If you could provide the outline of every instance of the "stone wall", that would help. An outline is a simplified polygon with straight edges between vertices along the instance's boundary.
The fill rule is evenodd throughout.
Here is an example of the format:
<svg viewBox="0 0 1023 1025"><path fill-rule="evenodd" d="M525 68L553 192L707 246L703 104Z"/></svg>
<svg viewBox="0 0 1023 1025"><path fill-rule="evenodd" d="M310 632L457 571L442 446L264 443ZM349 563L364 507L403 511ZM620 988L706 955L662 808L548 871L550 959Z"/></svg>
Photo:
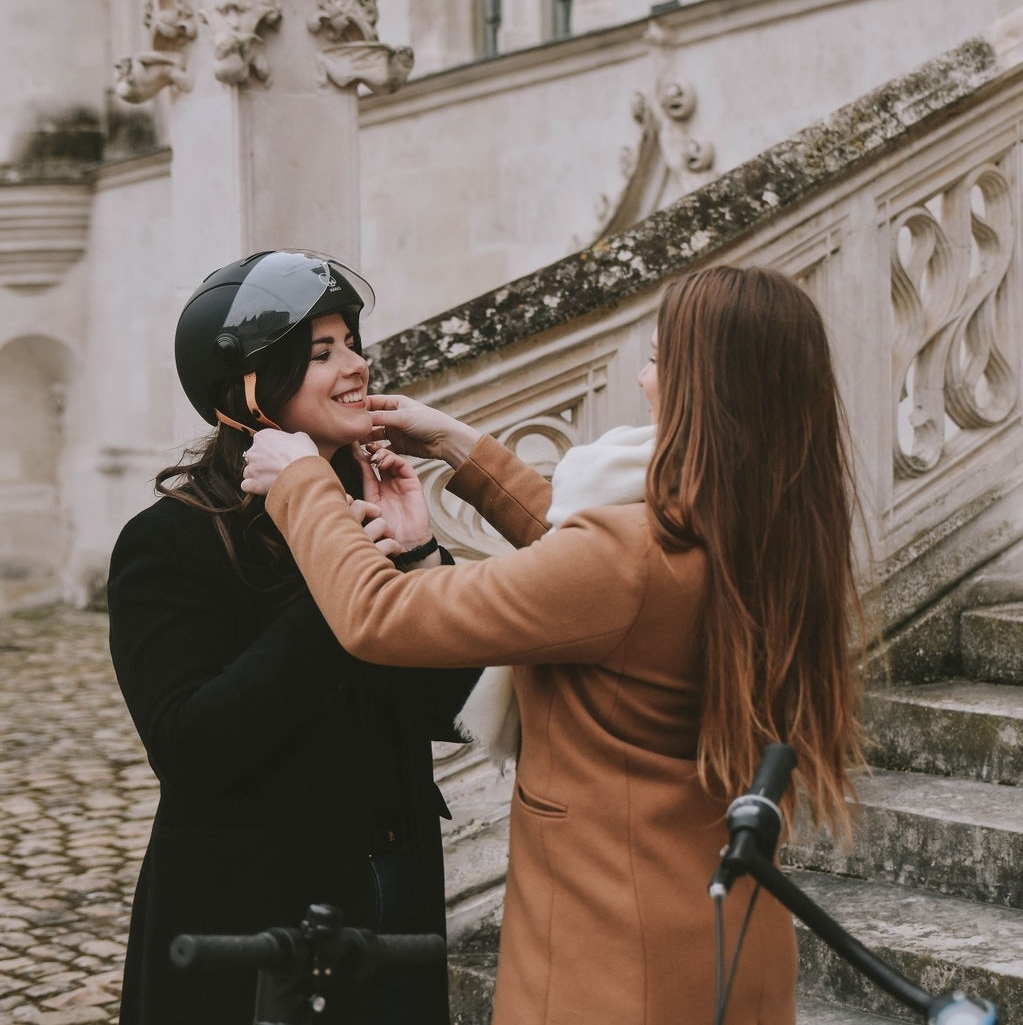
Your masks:
<svg viewBox="0 0 1023 1025"><path fill-rule="evenodd" d="M686 239L672 220L641 219L843 102L1007 6L1006 0L935 4L921 0L756 0L743 4L709 0L643 20L608 26L595 13L590 34L416 79L393 95L364 96L359 105L362 201L358 226L337 204L346 144L337 131L341 99L319 89L307 98L293 94L308 70L309 33L265 32L269 80L230 85L213 78L208 40L185 41L194 84L176 72L152 98L133 106L112 95L114 61L159 39L139 0L114 0L70 21L51 5L30 4L2 45L22 106L0 108L9 160L0 189L0 350L42 336L62 357L59 376L47 368L11 377L32 408L47 410L60 452L45 496L8 484L0 502L0 562L9 556L19 602L32 599L19 523L37 524L44 559L34 598L84 601L104 575L108 549L125 519L152 499L151 477L205 429L178 391L169 342L177 309L201 276L248 245L330 244L342 220L362 242L362 268L378 289L378 309L365 325L369 342L494 288L489 331L496 350L472 371L516 373L516 337L574 317L581 301L607 301L602 316L623 317L621 281L650 298L660 276L714 237ZM630 385L640 350L631 348L581 369L559 354L550 368L521 371L550 385L547 404L574 439L588 436L605 420L641 415ZM69 180L24 181L24 171L58 139L47 126L90 134L98 123L108 133L101 163L81 165ZM744 223L763 206L734 176L698 200ZM277 154L273 184L236 173L243 121L260 141L260 159ZM497 377L466 405L478 417L515 406ZM473 353L477 328L460 315L438 317L453 326L444 353ZM565 442L557 422L528 443L540 462L554 460ZM288 110L318 111L302 137L319 137L315 155L293 140ZM559 277L539 300L520 277L550 263ZM94 112L79 121L39 120L51 92L70 110ZM405 339L379 353L380 383L405 379L390 372ZM12 439L27 430L11 405L0 411L0 428ZM813 182L799 175L779 184L781 201ZM149 7L177 31L173 2ZM417 343L413 348L424 372L435 366ZM640 317L631 327L638 341L647 327ZM436 334L429 324L416 332L425 341ZM477 319L484 319L491 300L480 300Z"/></svg>

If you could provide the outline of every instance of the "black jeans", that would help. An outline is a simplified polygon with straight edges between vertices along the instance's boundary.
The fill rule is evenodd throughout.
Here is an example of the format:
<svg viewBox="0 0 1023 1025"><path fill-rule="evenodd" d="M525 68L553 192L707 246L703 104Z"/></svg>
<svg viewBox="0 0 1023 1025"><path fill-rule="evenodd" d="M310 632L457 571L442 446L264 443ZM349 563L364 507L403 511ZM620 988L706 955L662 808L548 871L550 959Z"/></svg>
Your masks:
<svg viewBox="0 0 1023 1025"><path fill-rule="evenodd" d="M400 850L372 857L371 864L376 891L376 921L373 929L379 934L402 934L410 931L408 920L410 873L408 855ZM372 1001L374 1025L408 1025L412 1020L411 994L412 984L409 969L402 966L383 966L375 972Z"/></svg>

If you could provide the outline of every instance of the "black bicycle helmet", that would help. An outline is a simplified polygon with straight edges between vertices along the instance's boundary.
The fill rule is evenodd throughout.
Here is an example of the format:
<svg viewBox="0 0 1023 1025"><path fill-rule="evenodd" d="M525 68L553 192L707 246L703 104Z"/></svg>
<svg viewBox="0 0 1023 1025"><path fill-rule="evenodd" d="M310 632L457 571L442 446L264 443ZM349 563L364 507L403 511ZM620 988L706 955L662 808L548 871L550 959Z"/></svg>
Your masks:
<svg viewBox="0 0 1023 1025"><path fill-rule="evenodd" d="M340 312L358 342L360 314L369 315L374 305L374 291L364 279L342 263L324 254L302 250L278 250L254 254L211 273L188 300L178 320L175 341L175 359L180 382L191 403L207 423L227 422L236 427L242 426L219 415L212 401L213 387L226 380L253 374L259 368L259 356L305 319ZM249 390L254 394L254 375ZM252 411L260 419L257 408Z"/></svg>

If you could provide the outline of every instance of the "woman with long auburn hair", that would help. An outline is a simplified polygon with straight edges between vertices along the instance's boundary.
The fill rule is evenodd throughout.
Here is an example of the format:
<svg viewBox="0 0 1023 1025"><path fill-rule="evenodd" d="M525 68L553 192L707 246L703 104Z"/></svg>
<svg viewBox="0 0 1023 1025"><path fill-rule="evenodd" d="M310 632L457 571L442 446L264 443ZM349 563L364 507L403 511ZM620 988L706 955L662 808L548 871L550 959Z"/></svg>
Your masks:
<svg viewBox="0 0 1023 1025"><path fill-rule="evenodd" d="M384 517L399 536L420 536L428 519L415 473L399 454L445 459L455 470L448 489L474 505L518 550L482 561L403 575L394 571L349 511L343 486L304 436L263 430L253 442L241 487L262 495L333 632L358 657L439 666L492 665L461 713L468 732L489 743L513 738L516 763L508 870L493 1025L712 1023L716 1015L715 910L707 890L727 838L727 804L748 787L765 744L784 741L798 754L798 778L816 821L848 825L849 768L861 759L856 713L859 686L850 654L849 614L856 604L852 565L852 484L840 402L821 316L794 280L773 270L713 266L667 286L659 304L653 359L638 376L655 424L617 429L566 454L550 483L489 436L420 403L396 395L370 398L376 433L391 444L374 451ZM730 993L728 1025L794 1025L796 954L792 917L772 898L763 894L753 908ZM723 905L725 934L736 938L755 888L743 877Z"/></svg>
<svg viewBox="0 0 1023 1025"><path fill-rule="evenodd" d="M715 267L667 287L658 315L659 434L647 478L647 499L658 541L667 551L699 544L707 553L709 583L704 632L706 666L699 757L704 782L719 781L733 797L749 783L765 743L781 739L795 750L801 780L813 815L843 832L849 827L845 794L852 791L846 767L861 758L856 710L860 691L852 662L847 617L857 606L852 559L852 512L855 504L843 416L823 322L812 299L787 276L771 269Z"/></svg>

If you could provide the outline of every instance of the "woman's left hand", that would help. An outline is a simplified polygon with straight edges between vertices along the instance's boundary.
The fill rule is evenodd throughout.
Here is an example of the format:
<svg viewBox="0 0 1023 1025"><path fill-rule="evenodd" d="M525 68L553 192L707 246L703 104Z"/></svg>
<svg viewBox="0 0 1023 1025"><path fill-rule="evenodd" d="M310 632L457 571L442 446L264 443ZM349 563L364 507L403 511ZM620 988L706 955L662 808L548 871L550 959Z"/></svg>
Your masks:
<svg viewBox="0 0 1023 1025"><path fill-rule="evenodd" d="M266 429L257 432L250 447L243 456L245 463L240 489L251 494L266 495L280 473L291 463L303 457L319 455L317 447L308 434L300 432L294 434L278 430Z"/></svg>
<svg viewBox="0 0 1023 1025"><path fill-rule="evenodd" d="M379 507L403 551L419 546L432 537L429 513L419 478L410 464L388 448L377 443L371 443L366 449L356 445L356 454L363 474L363 496L365 501Z"/></svg>

